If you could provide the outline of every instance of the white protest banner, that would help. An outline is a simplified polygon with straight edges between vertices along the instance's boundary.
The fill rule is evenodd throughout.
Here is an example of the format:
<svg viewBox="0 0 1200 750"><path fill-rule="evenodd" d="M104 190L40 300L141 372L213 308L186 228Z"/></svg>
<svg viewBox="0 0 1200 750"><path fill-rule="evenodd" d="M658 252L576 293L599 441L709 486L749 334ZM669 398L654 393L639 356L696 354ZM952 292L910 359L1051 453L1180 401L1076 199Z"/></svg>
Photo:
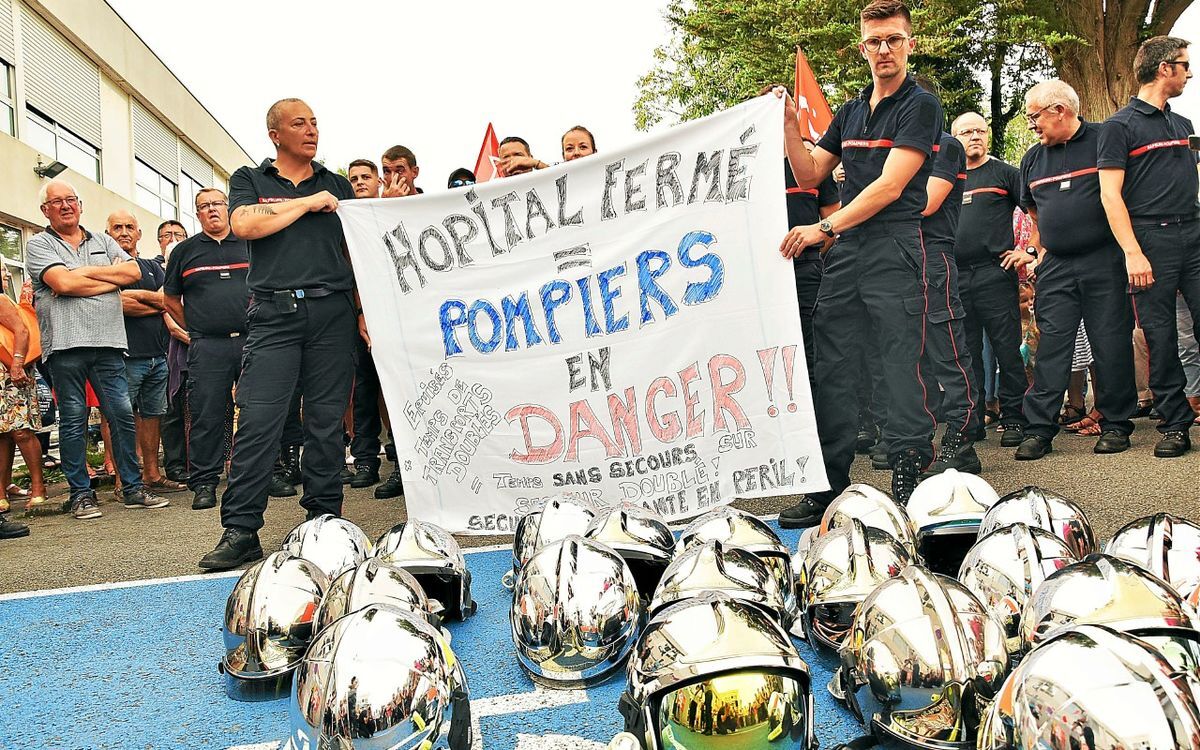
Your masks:
<svg viewBox="0 0 1200 750"><path fill-rule="evenodd" d="M566 494L603 506L627 500L657 509L672 519L690 516L740 497L779 495L827 489L813 415L791 263L777 252L786 229L781 101L768 96L643 139L634 146L471 187L400 199L347 200L339 206L401 464L408 513L458 533L508 532L541 499Z"/></svg>

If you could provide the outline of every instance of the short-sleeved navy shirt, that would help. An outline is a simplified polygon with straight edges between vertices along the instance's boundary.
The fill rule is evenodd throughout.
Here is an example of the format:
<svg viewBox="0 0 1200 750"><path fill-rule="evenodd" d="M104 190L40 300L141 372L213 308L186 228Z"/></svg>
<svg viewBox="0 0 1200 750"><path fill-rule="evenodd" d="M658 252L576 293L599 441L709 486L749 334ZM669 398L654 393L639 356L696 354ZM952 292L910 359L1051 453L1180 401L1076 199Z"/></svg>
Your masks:
<svg viewBox="0 0 1200 750"><path fill-rule="evenodd" d="M1020 204L1021 189L1020 174L1018 169L995 157L990 157L977 168L968 168L955 246L956 258L959 264L966 265L995 261L997 257L1014 249L1013 212Z"/></svg>
<svg viewBox="0 0 1200 750"><path fill-rule="evenodd" d="M169 338L169 334L161 314L134 317L128 315L124 319L127 342L126 355L131 358L140 358L161 357L166 355ZM136 261L142 274L141 279L122 288L152 291L157 291L162 288L166 272L159 258L149 259L138 257Z"/></svg>
<svg viewBox="0 0 1200 750"><path fill-rule="evenodd" d="M1191 121L1171 110L1169 103L1164 110L1133 96L1128 104L1107 120L1099 142L1098 165L1100 169L1113 168L1125 170L1122 196L1132 219L1151 219L1159 217L1195 217L1200 207L1198 200L1197 154L1189 149L1187 137L1195 132Z"/></svg>
<svg viewBox="0 0 1200 750"><path fill-rule="evenodd" d="M959 223L962 197L966 180L966 162L965 149L959 140L947 133L942 133L936 151L931 176L944 180L952 185L950 192L945 198L937 211L922 220L922 232L925 240L950 243L954 242Z"/></svg>
<svg viewBox="0 0 1200 750"><path fill-rule="evenodd" d="M250 264L248 282L252 291L263 293L291 289L340 291L353 289L353 274L343 252L344 236L339 217L333 212L309 212L279 232L249 242ZM313 161L313 175L296 185L280 175L272 160L266 159L257 167L242 167L231 176L229 182L229 206L231 215L238 207L279 202L313 195L326 190L340 200L355 198L348 180Z"/></svg>
<svg viewBox="0 0 1200 750"><path fill-rule="evenodd" d="M928 158L902 192L900 197L866 222L881 221L920 221L922 212L927 204L927 181L932 169L933 146L937 144L943 129L943 110L936 97L916 84L911 74L895 93L881 100L872 113L870 103L874 83L869 85L860 96L843 104L819 144L825 151L840 157L846 175L842 195L843 202L849 204L869 185L881 176L884 164L893 147L908 147L918 150Z"/></svg>
<svg viewBox="0 0 1200 750"><path fill-rule="evenodd" d="M820 208L835 205L840 202L839 190L831 176L826 178L815 188L810 189L800 188L797 184L789 163L785 160L785 181L788 228L817 224L820 220ZM813 247L820 248L820 244Z"/></svg>
<svg viewBox="0 0 1200 750"><path fill-rule="evenodd" d="M219 241L202 232L182 241L173 251L167 265L164 294L183 297L184 311L189 333L212 336L226 336L232 333L244 333L247 329L249 249L246 242L231 233L223 240Z"/></svg>
<svg viewBox="0 0 1200 750"><path fill-rule="evenodd" d="M1021 163L1022 207L1037 211L1037 224L1042 244L1050 253L1067 254L1080 254L1116 245L1101 202L1097 160L1097 148L1104 125L1085 121L1080 117L1080 127L1072 138L1063 143L1047 147L1037 143L1026 152Z"/></svg>

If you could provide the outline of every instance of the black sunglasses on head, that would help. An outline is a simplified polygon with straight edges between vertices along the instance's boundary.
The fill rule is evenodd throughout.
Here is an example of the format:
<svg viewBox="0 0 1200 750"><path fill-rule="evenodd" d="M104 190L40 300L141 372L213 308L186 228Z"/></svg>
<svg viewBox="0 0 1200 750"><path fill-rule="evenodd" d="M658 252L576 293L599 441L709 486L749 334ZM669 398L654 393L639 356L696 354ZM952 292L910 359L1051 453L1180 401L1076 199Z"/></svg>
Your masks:
<svg viewBox="0 0 1200 750"><path fill-rule="evenodd" d="M453 180L449 183L449 188L455 188L467 185L471 185L476 184L475 180L462 178L457 179Z"/></svg>

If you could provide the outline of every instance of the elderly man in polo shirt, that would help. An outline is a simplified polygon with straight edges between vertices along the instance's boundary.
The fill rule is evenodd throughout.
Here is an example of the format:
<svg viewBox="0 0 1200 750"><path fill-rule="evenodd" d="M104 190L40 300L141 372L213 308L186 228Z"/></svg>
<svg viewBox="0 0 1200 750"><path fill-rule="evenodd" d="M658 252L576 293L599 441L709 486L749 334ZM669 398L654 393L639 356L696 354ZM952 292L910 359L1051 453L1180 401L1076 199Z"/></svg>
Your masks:
<svg viewBox="0 0 1200 750"><path fill-rule="evenodd" d="M41 186L39 204L50 225L27 244L26 271L33 284L43 350L49 366L60 413L60 441L63 467L70 486L72 515L79 520L102 516L87 473L85 445L86 415L85 382L90 381L114 435L114 452L127 508L161 508L170 503L145 489L135 453L135 433L123 355L127 345L119 288L142 279L138 264L106 234L89 232L80 223L83 205L72 185L55 179Z"/></svg>

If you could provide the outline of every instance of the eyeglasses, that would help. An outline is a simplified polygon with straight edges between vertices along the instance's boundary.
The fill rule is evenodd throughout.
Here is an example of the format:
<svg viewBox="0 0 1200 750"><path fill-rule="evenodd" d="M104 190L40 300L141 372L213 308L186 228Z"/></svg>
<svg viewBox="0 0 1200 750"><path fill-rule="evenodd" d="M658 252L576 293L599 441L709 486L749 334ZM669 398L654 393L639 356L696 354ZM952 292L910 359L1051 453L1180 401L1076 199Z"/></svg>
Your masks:
<svg viewBox="0 0 1200 750"><path fill-rule="evenodd" d="M181 230L165 230L157 236L160 240L169 238L182 239L186 239L187 235L185 231Z"/></svg>
<svg viewBox="0 0 1200 750"><path fill-rule="evenodd" d="M1052 103L1047 105L1036 112L1032 114L1026 114L1025 116L1030 125L1031 126L1035 126L1038 122L1042 114L1047 110L1053 107L1060 106L1058 103Z"/></svg>
<svg viewBox="0 0 1200 750"><path fill-rule="evenodd" d="M463 178L452 180L449 184L449 188L455 188L467 185L471 185L476 184L475 180L468 179L464 179Z"/></svg>
<svg viewBox="0 0 1200 750"><path fill-rule="evenodd" d="M220 207L228 205L227 201L220 200L218 201L211 201L199 204L196 207L198 212L202 212L211 209L216 209Z"/></svg>
<svg viewBox="0 0 1200 750"><path fill-rule="evenodd" d="M889 36L885 39L873 38L875 37L863 39L861 43L865 50L873 54L879 52L883 44L890 50L894 51L900 49L902 45L911 38L905 35L896 34Z"/></svg>
<svg viewBox="0 0 1200 750"><path fill-rule="evenodd" d="M1163 61L1162 65L1163 64L1172 65L1182 65L1184 68L1184 70L1190 72L1190 61Z"/></svg>
<svg viewBox="0 0 1200 750"><path fill-rule="evenodd" d="M76 195L64 198L58 198L49 200L42 204L44 206L49 206L57 210L61 209L65 206L76 207L82 204L82 202Z"/></svg>
<svg viewBox="0 0 1200 750"><path fill-rule="evenodd" d="M985 136L988 132L987 128L972 128L959 131L956 135L961 136L969 137L977 135L981 136Z"/></svg>

